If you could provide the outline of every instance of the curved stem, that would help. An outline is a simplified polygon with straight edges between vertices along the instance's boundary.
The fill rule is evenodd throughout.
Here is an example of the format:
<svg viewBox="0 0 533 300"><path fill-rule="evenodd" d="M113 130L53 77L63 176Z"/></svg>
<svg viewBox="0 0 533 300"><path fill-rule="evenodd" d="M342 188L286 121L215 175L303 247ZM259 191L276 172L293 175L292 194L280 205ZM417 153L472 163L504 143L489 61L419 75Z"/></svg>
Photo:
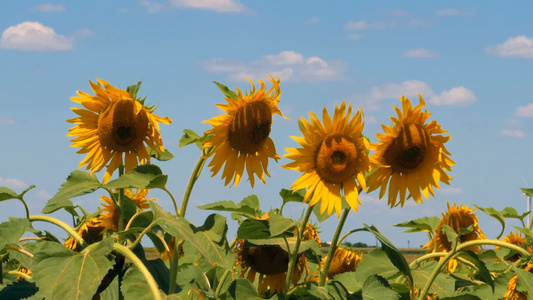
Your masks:
<svg viewBox="0 0 533 300"><path fill-rule="evenodd" d="M201 173L204 164L206 160L206 158L202 155L198 160L194 168L192 173L187 187L182 201L181 208L179 211L181 217L184 217L185 215L189 199L192 192L192 190L196 181L199 177Z"/></svg>
<svg viewBox="0 0 533 300"><path fill-rule="evenodd" d="M8 273L13 275L21 277L28 281L30 281L32 278L27 274L19 271L13 270L14 271L9 271Z"/></svg>
<svg viewBox="0 0 533 300"><path fill-rule="evenodd" d="M176 200L175 199L171 192L165 187L161 188L169 195L173 203L176 213L176 215L180 215L179 212Z"/></svg>
<svg viewBox="0 0 533 300"><path fill-rule="evenodd" d="M225 281L228 276L231 272L230 270L226 270L219 282L217 286L215 294L218 296L219 296L222 289Z"/></svg>
<svg viewBox="0 0 533 300"><path fill-rule="evenodd" d="M362 231L367 231L366 228L357 228L359 229L355 229L350 231L345 234L339 239L338 244L340 246L345 238L346 238L350 235L357 232Z"/></svg>
<svg viewBox="0 0 533 300"><path fill-rule="evenodd" d="M130 219L124 229L125 230L127 231L131 226L133 222L139 215L143 213L143 211L139 211L135 213Z"/></svg>
<svg viewBox="0 0 533 300"><path fill-rule="evenodd" d="M157 300L161 300L161 295L158 286L156 282L151 274L140 259L127 247L116 243L113 243L113 250L121 254L132 262L138 269L144 277L153 295L153 299Z"/></svg>
<svg viewBox="0 0 533 300"><path fill-rule="evenodd" d="M319 286L324 286L329 269L335 253L339 245L338 241L339 237L351 208L346 208L343 212L340 219L335 233L332 240L327 256L325 263L320 273Z"/></svg>
<svg viewBox="0 0 533 300"><path fill-rule="evenodd" d="M69 235L73 237L80 246L82 249L88 246L87 244L79 234L72 228L65 223L59 220L52 217L46 216L37 215L35 216L30 216L29 218L30 222L37 221L42 221L54 224L60 227L66 231Z"/></svg>
<svg viewBox="0 0 533 300"><path fill-rule="evenodd" d="M29 209L26 202L21 198L18 199L23 203L25 210L26 214L26 218L28 219L30 218Z"/></svg>
<svg viewBox="0 0 533 300"><path fill-rule="evenodd" d="M128 246L129 249L133 249L139 244L142 239L143 236L155 226L155 225L156 224L152 223L143 230L132 244Z"/></svg>
<svg viewBox="0 0 533 300"><path fill-rule="evenodd" d="M303 219L298 233L297 238L292 254L289 251L289 262L284 290L288 292L290 288L294 271L295 266L297 261L299 248L303 237L303 232L304 232L308 222L314 206L308 206L307 210Z"/></svg>
<svg viewBox="0 0 533 300"><path fill-rule="evenodd" d="M6 244L5 249L9 249L15 251L16 251L29 257L29 258L33 258L34 256L33 254L22 248L18 247L14 245L7 245Z"/></svg>

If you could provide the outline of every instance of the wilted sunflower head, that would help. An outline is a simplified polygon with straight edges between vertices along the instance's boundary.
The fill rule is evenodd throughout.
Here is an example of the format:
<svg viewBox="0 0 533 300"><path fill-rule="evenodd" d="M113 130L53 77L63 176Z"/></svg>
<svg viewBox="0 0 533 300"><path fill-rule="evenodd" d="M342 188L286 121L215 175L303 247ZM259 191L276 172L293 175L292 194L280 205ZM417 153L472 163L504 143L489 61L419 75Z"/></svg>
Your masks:
<svg viewBox="0 0 533 300"><path fill-rule="evenodd" d="M478 219L475 213L475 209L471 209L465 205L457 206L457 203L452 206L447 202L447 212L442 214L441 222L440 223L435 230L433 238L422 248L427 248L429 252L449 252L452 248L452 241L449 241L446 234L443 230L443 225L446 225L452 228L456 233L460 233L461 229L465 229L472 227L472 231L459 237L459 242L462 243L469 241L486 239L485 235L478 225ZM457 260L451 259L448 265L449 272L453 273L458 265ZM482 245L474 245L464 249L470 250L478 254L482 248Z"/></svg>
<svg viewBox="0 0 533 300"><path fill-rule="evenodd" d="M87 109L75 108L71 109L79 116L66 121L77 125L70 129L67 136L72 136L72 147L82 147L77 153L87 154L78 167L84 166L93 173L107 166L103 182L107 182L113 173L119 166L124 165L127 173L140 163L146 163L150 161L150 156L146 150L146 145L157 152L165 151L159 131L159 123L170 124L171 120L167 117L163 118L153 114L154 107L144 106L144 100L136 99L134 94L112 86L104 80L97 79L98 84L90 82L95 97L77 90L78 96L70 99L82 105Z"/></svg>
<svg viewBox="0 0 533 300"><path fill-rule="evenodd" d="M519 231L511 231L508 235L504 236L501 240L508 243L519 246L523 246L524 245L526 240ZM506 260L514 262L520 259L521 255L520 253L516 253L516 254L506 258ZM533 247L529 246L527 249L528 252L533 252ZM497 246L494 248L501 249L501 247Z"/></svg>
<svg viewBox="0 0 533 300"><path fill-rule="evenodd" d="M430 194L434 196L433 187L439 188L439 180L447 185L452 178L444 171L451 171L451 167L455 164L449 157L449 153L444 145L452 136L446 137L440 134L446 133L436 121L425 123L431 113L422 110L426 105L421 95L419 95L419 105L413 108L409 99L401 96L402 110L394 106L398 118L390 117L393 123L390 127L383 125L384 133L376 135L381 141L375 145L376 152L371 157L371 161L378 167L368 178L369 192L380 188L379 199L383 198L388 186L388 204L392 207L399 205L403 206L406 198L413 198L417 204L423 201L423 196L427 199Z"/></svg>
<svg viewBox="0 0 533 300"><path fill-rule="evenodd" d="M348 249L338 247L335 252L328 272L328 278L332 279L335 275L347 272L351 272L356 270L358 264L362 259L363 254L354 252ZM324 264L326 258L325 256L322 263Z"/></svg>
<svg viewBox="0 0 533 300"><path fill-rule="evenodd" d="M267 169L269 157L277 161L280 158L276 151L273 141L269 136L271 129L273 114L283 115L278 107L280 93L279 80L269 77L273 85L267 92L265 83L260 80L261 88L257 91L253 82L249 79L252 86L251 90L244 95L238 88L238 95L234 98L226 97L227 104L216 104L227 113L203 122L211 124L213 128L204 133L213 137L203 142L203 149L215 147L213 152L208 155L215 155L209 164L213 177L224 167L222 178L227 186L231 181L237 187L242 177L245 167L252 187L254 186L254 174L265 184L264 174L270 176Z"/></svg>
<svg viewBox="0 0 533 300"><path fill-rule="evenodd" d="M101 240L104 227L98 225L99 221L98 218L92 218L80 226L77 232L83 239L87 244L91 244L97 242ZM80 250L79 246L77 242L73 237L70 237L65 241L64 246L74 251L78 251Z"/></svg>
<svg viewBox="0 0 533 300"><path fill-rule="evenodd" d="M528 298L528 295L524 293L517 290L517 279L518 279L517 275L513 275L509 281L508 283L506 292L503 298L503 299L508 300L527 300L532 298ZM533 273L533 263L529 263L524 269L526 271Z"/></svg>
<svg viewBox="0 0 533 300"><path fill-rule="evenodd" d="M314 113L310 113L310 123L302 117L300 127L304 137L293 137L303 148L284 149L289 153L283 156L295 161L281 167L295 170L305 173L293 183L291 189L295 190L307 188L304 200L312 206L321 201L320 212L330 215L334 209L339 217L342 206L342 197L344 197L352 209L357 212L357 207L360 203L359 198L359 188L366 189L366 184L364 172L370 170L370 165L368 154L371 146L368 141L362 134L364 123L362 110L351 117L352 108L350 103L347 108L345 100L340 107L335 106L335 112L332 120L324 106L322 118L323 124Z"/></svg>

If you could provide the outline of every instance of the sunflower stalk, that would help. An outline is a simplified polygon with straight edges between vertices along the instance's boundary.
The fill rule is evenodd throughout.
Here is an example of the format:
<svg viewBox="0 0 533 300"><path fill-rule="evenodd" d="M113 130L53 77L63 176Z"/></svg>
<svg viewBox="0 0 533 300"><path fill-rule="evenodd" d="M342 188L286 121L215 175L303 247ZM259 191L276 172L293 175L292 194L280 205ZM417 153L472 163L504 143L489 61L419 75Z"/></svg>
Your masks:
<svg viewBox="0 0 533 300"><path fill-rule="evenodd" d="M47 216L35 215L37 216L30 216L29 219L30 222L37 221L42 221L50 223L58 226L65 230L70 236L74 238L81 248L82 249L86 248L88 245L85 241L73 228L69 226L65 223L55 218Z"/></svg>
<svg viewBox="0 0 533 300"><path fill-rule="evenodd" d="M289 251L289 262L286 279L285 286L285 291L289 291L292 281L292 279L298 256L299 250L300 245L303 238L303 234L308 222L314 206L308 206L298 232L297 238L292 254Z"/></svg>
<svg viewBox="0 0 533 300"><path fill-rule="evenodd" d="M124 218L125 220L124 212L125 214L124 207L124 188L119 188L118 207L117 205L118 213L118 221L117 228L119 232L124 231ZM119 166L119 177L124 175L124 165ZM122 235L119 235L119 243L123 243L123 239Z"/></svg>
<svg viewBox="0 0 533 300"><path fill-rule="evenodd" d="M328 272L336 250L340 244L338 243L339 237L351 208L346 208L343 212L340 219L335 233L332 240L327 256L324 266L321 270L320 275L319 286L324 286Z"/></svg>

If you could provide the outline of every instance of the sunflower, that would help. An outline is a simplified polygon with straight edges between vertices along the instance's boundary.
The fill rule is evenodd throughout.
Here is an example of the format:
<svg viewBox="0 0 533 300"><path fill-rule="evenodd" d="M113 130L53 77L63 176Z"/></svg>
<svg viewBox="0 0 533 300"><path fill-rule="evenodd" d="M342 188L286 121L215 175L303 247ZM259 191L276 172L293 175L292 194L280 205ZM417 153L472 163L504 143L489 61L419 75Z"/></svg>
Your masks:
<svg viewBox="0 0 533 300"><path fill-rule="evenodd" d="M517 290L517 275L513 275L509 281L507 287L506 293L503 297L504 300L526 300L530 299L527 295ZM533 273L533 263L529 263L524 269L526 271Z"/></svg>
<svg viewBox="0 0 533 300"><path fill-rule="evenodd" d="M457 233L459 233L461 229L465 229L472 226L473 230L470 232L459 237L459 242L463 243L469 241L486 239L485 235L478 225L478 219L474 212L477 209L471 209L464 205L457 207L457 203L452 206L447 202L447 213L442 213L442 217L440 223L435 230L433 238L423 247L429 249L428 252L449 252L452 248L452 242L448 240L447 236L443 231L443 225L448 225ZM455 259L451 259L448 263L448 269L450 273L453 273L459 264ZM482 245L474 245L464 249L470 250L478 254L482 248Z"/></svg>
<svg viewBox="0 0 533 300"><path fill-rule="evenodd" d="M517 231L511 231L508 235L503 237L502 241L515 245L519 246L523 246L524 245L526 240L525 237L523 237L521 233ZM506 258L506 260L514 262L520 259L521 255L518 253ZM531 253L533 252L533 247L529 246L526 250ZM497 246L494 248L501 249L501 247Z"/></svg>
<svg viewBox="0 0 533 300"><path fill-rule="evenodd" d="M330 267L328 271L328 278L332 279L335 275L347 272L351 272L356 270L358 264L362 259L363 254L354 252L348 249L341 248L337 248L332 259ZM326 263L325 262L326 258L323 258L322 264Z"/></svg>
<svg viewBox="0 0 533 300"><path fill-rule="evenodd" d="M340 107L335 106L333 121L324 106L323 113L323 125L314 113L310 113L310 123L302 117L300 127L304 137L292 137L304 148L295 148L285 149L288 153L283 156L295 161L281 167L304 172L293 184L291 189L295 190L308 188L304 198L304 202L309 201L309 205L314 205L322 199L320 209L321 214L326 211L329 216L334 209L339 217L341 211L343 194L352 209L357 212L357 205L360 205L358 188L366 189L366 184L364 172L370 170L368 153L371 146L366 138L362 134L364 123L362 111L358 111L351 119L350 117L352 110L350 103L347 110L345 100Z"/></svg>
<svg viewBox="0 0 533 300"><path fill-rule="evenodd" d="M269 77L273 85L267 92L265 83L259 79L261 87L258 91L252 81L248 79L252 86L250 92L243 96L242 92L237 88L238 94L235 98L226 97L227 104L218 104L216 105L227 113L202 122L211 124L213 128L204 133L212 136L211 138L203 142L203 149L216 148L208 156L214 155L209 165L212 176L216 175L225 164L222 174L226 186L233 180L233 185L238 186L244 172L245 166L252 188L254 184L254 174L265 184L264 174L270 176L267 169L268 165L268 159L272 158L277 162L280 157L276 152L275 146L270 136L273 113L283 116L278 107L280 93L279 80Z"/></svg>
<svg viewBox="0 0 533 300"><path fill-rule="evenodd" d="M80 226L77 232L83 239L87 244L91 244L101 240L101 236L103 232L104 227L99 226L99 222L98 218L92 218L87 221ZM64 246L74 251L80 250L79 246L77 242L73 237L70 237L65 241Z"/></svg>
<svg viewBox="0 0 533 300"><path fill-rule="evenodd" d="M107 182L118 167L124 165L127 173L140 163L144 164L150 162L150 156L146 149L145 144L157 152L165 151L159 131L159 123L170 124L171 120L167 117L163 118L153 114L154 108L144 106L144 100L134 99L127 91L113 87L104 80L97 79L98 84L89 81L95 96L90 95L77 90L79 96L71 97L71 100L84 106L87 109L77 108L71 108L79 116L66 121L77 125L70 129L67 136L76 137L72 139L72 147L82 147L76 152L83 154L87 153L86 157L81 161L78 167L87 165L86 169L91 170L91 174L100 170L107 165L106 172L104 176L103 183Z"/></svg>
<svg viewBox="0 0 533 300"><path fill-rule="evenodd" d="M369 175L368 180L369 192L380 188L379 199L383 198L388 186L388 203L392 208L399 204L403 207L406 199L406 190L410 191L407 198L413 198L416 203L421 203L423 199L422 194L427 200L430 193L434 198L433 187L439 188L439 180L447 185L452 178L444 171L451 171L451 167L455 164L449 157L449 153L444 145L451 137L440 135L447 132L435 121L425 124L431 113L421 109L426 107L423 97L419 94L419 105L413 108L409 99L401 97L403 113L399 108L393 106L397 114L397 118L391 117L393 125L383 127L385 134L376 134L377 138L381 140L376 146L376 152L372 155L371 160L377 167L376 171ZM397 203L398 192L400 201Z"/></svg>
<svg viewBox="0 0 533 300"><path fill-rule="evenodd" d="M234 266L241 265L241 277L246 277L249 281L254 282L256 277L258 277L258 291L261 295L266 289L270 289L270 296L276 293L283 293L285 286L285 282L287 274L289 259L288 253L278 245L272 245L250 246L245 239L241 239L236 242L235 248L237 251L237 260ZM309 270L305 253L300 253L298 256L292 279L292 284L295 285L300 281L305 270L307 278L309 274ZM303 240L308 240L313 239L320 245L320 240L317 232L309 222L303 234ZM268 214L259 219L268 221L269 217Z"/></svg>
<svg viewBox="0 0 533 300"><path fill-rule="evenodd" d="M103 211L97 220L97 224L104 228L103 233L107 232L108 230L117 231L118 229L118 212L113 199L106 196L100 196L100 199L104 202L100 203L103 205ZM158 200L154 198L146 199L149 189L140 189L136 190L135 194L129 189L124 189L124 195L133 201L138 208L142 211L145 209L149 208L148 202ZM115 189L114 194L118 197L119 191Z"/></svg>

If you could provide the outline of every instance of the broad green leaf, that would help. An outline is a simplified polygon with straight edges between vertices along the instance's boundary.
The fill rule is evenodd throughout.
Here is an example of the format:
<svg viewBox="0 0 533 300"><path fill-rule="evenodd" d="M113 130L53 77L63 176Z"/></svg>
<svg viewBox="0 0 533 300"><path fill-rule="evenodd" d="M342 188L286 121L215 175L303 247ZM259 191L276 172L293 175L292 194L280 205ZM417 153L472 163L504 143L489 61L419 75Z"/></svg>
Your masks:
<svg viewBox="0 0 533 300"><path fill-rule="evenodd" d="M212 214L207 217L203 226L199 227L194 230L197 241L202 245L212 261L217 265L232 271L235 260L228 243L226 236L228 228L225 217L218 214Z"/></svg>
<svg viewBox="0 0 533 300"><path fill-rule="evenodd" d="M133 251L137 257L141 260L152 276L158 285L159 289L165 291L169 291L170 276L170 272L164 262L159 258L150 260L146 259L144 248L139 244Z"/></svg>
<svg viewBox="0 0 533 300"><path fill-rule="evenodd" d="M526 196L533 197L533 189L531 188L520 188L521 190Z"/></svg>
<svg viewBox="0 0 533 300"><path fill-rule="evenodd" d="M152 212L150 211L145 211L136 216L131 225L131 227L142 227L146 228L153 220L154 217Z"/></svg>
<svg viewBox="0 0 533 300"><path fill-rule="evenodd" d="M213 80L214 85L215 83L219 89L226 97L231 99L236 100L238 99L238 94L235 92L231 90L226 86L218 82L214 81Z"/></svg>
<svg viewBox="0 0 533 300"><path fill-rule="evenodd" d="M15 245L19 246L19 240L24 233L30 229L30 223L28 219L24 218L10 218L9 221L4 222L0 224L0 251L7 245Z"/></svg>
<svg viewBox="0 0 533 300"><path fill-rule="evenodd" d="M124 299L149 300L154 300L153 295L143 275L138 269L134 267L130 267L126 272L121 285L121 291L124 296ZM165 299L166 295L163 291L159 290L162 299Z"/></svg>
<svg viewBox="0 0 533 300"><path fill-rule="evenodd" d="M105 184L104 187L117 189L120 188L138 188L143 189L164 188L166 184L168 177L167 175L163 175L161 170L158 166L151 164L147 164L145 165L140 165L135 168L128 173L116 179Z"/></svg>
<svg viewBox="0 0 533 300"><path fill-rule="evenodd" d="M495 284L494 293L492 287L487 284L476 285L469 287L465 287L463 292L466 294L470 294L476 296L480 299L487 300L500 300L506 292L508 283L512 276L511 272L507 272L495 278L494 283Z"/></svg>
<svg viewBox="0 0 533 300"><path fill-rule="evenodd" d="M278 214L271 212L269 222L269 227L271 236L276 236L280 235L289 230L293 229L297 224L293 221Z"/></svg>
<svg viewBox="0 0 533 300"><path fill-rule="evenodd" d="M256 210L248 205L236 204L232 201L226 200L222 200L224 201L219 201L206 204L201 206L197 206L199 209L208 210L224 211L233 212L245 215L251 217L255 217Z"/></svg>
<svg viewBox="0 0 533 300"><path fill-rule="evenodd" d="M434 233L436 229L440 223L440 218L435 216L432 217L424 217L409 221L394 225L394 226L399 227L406 227L411 228L403 232L418 232L423 231L431 233Z"/></svg>
<svg viewBox="0 0 533 300"><path fill-rule="evenodd" d="M439 300L480 300L482 299L477 296L469 294L464 294L462 295L453 296L449 297L439 298Z"/></svg>
<svg viewBox="0 0 533 300"><path fill-rule="evenodd" d="M397 267L392 264L385 251L379 249L375 249L370 252L363 255L361 262L357 266L355 273L357 281L361 284L365 282L366 278L376 274L384 277L389 278L398 273ZM338 280L337 275L334 279ZM354 282L351 286L355 286Z"/></svg>
<svg viewBox="0 0 533 300"><path fill-rule="evenodd" d="M528 295L530 299L532 296L533 298L533 274L528 271L526 271L522 269L514 268L515 273L517 276L517 283L516 287L517 291L521 292Z"/></svg>
<svg viewBox="0 0 533 300"><path fill-rule="evenodd" d="M84 171L76 170L71 172L66 181L61 186L61 187L54 197L50 199L42 211L42 213L49 214L63 208L74 208L74 206L70 199L86 194L91 193L101 187L101 185L96 176Z"/></svg>
<svg viewBox="0 0 533 300"><path fill-rule="evenodd" d="M237 237L240 239L266 239L271 237L269 229L268 221L263 220L247 219L242 222L239 226L237 233Z"/></svg>
<svg viewBox="0 0 533 300"><path fill-rule="evenodd" d="M460 237L473 231L474 230L473 225L469 225L468 228L460 228L459 232L457 232L447 224L443 224L442 228L442 232L446 235L446 237L451 244L451 249L455 248L456 243L458 242Z"/></svg>
<svg viewBox="0 0 533 300"><path fill-rule="evenodd" d="M3 279L3 284L0 284L0 299L6 300L25 299L30 299L41 300L44 298L32 297L38 290L34 283L23 281L19 282L15 275L7 274Z"/></svg>
<svg viewBox="0 0 533 300"><path fill-rule="evenodd" d="M235 299L235 300L244 299L250 300L257 299L263 299L259 295L256 288L251 282L246 279L242 278L238 278L232 282L226 293L222 294L220 298L224 300Z"/></svg>
<svg viewBox="0 0 533 300"><path fill-rule="evenodd" d="M310 284L312 285L308 285L308 292L310 294L306 296L309 297L313 299L327 300L332 299L326 287L321 287L315 284Z"/></svg>
<svg viewBox="0 0 533 300"><path fill-rule="evenodd" d="M334 279L342 284L350 293L354 293L362 289L362 288L364 281L362 282L357 279L356 273L355 271L353 272L347 272L339 274L337 274L334 278Z"/></svg>
<svg viewBox="0 0 533 300"><path fill-rule="evenodd" d="M190 129L184 129L183 132L184 133L179 142L179 148L195 143L200 150L203 148L202 141L206 139L206 136L202 137L197 134L197 133Z"/></svg>
<svg viewBox="0 0 533 300"><path fill-rule="evenodd" d="M18 194L10 189L5 187L0 187L0 202L6 200L12 199L16 199L18 198Z"/></svg>
<svg viewBox="0 0 533 300"><path fill-rule="evenodd" d="M32 276L39 288L40 294L48 299L91 299L95 293L103 278L112 267L114 263L109 257L114 241L112 238L106 238L100 242L89 247L78 253L71 250L58 243L44 241L39 243L31 268L33 272Z"/></svg>
<svg viewBox="0 0 533 300"><path fill-rule="evenodd" d="M163 151L162 152L154 150L148 146L146 146L146 150L151 157L156 159L159 161L168 161L174 158L175 157L171 152L166 149Z"/></svg>
<svg viewBox="0 0 533 300"><path fill-rule="evenodd" d="M279 246L284 250L288 252L287 245L289 246L289 250L292 252L296 244L296 237L286 238L286 239L279 237L278 238L256 239L248 239L247 242L253 245L270 246ZM302 241L297 252L300 253L304 252L312 248L318 253L320 253L320 249L318 245L314 239L310 240Z"/></svg>
<svg viewBox="0 0 533 300"><path fill-rule="evenodd" d="M452 277L446 276L444 272L440 272L437 276L431 286L429 292L437 295L440 297L444 297L454 295L455 291L455 281ZM430 261L423 264L420 268L412 270L413 277L415 285L421 289L424 287L438 263L437 261Z"/></svg>
<svg viewBox="0 0 533 300"><path fill-rule="evenodd" d="M399 271L410 279L411 282L414 282L411 274L409 265L405 258L395 246L373 225L371 226L364 224L365 228L375 236L382 244L382 248L386 253L390 260Z"/></svg>
<svg viewBox="0 0 533 300"><path fill-rule="evenodd" d="M305 189L301 189L296 191L286 189L282 189L279 193L283 200L283 203L292 202L298 202L303 203L304 198L306 191Z"/></svg>
<svg viewBox="0 0 533 300"><path fill-rule="evenodd" d="M499 211L491 207L483 207L476 205L474 206L476 207L484 212L490 216L494 218L499 221L502 226L502 229L500 233L496 238L497 239L499 239L503 234L505 230L505 219L502 213Z"/></svg>
<svg viewBox="0 0 533 300"><path fill-rule="evenodd" d="M512 207L505 207L501 212L502 215L506 218L513 218L517 219L522 220L532 212L529 211L519 215L516 209Z"/></svg>
<svg viewBox="0 0 533 300"><path fill-rule="evenodd" d="M411 299L410 295L410 291L409 287L405 284L401 283L397 283L392 282L390 285L391 289L399 294L400 297L398 298L401 300L409 300Z"/></svg>
<svg viewBox="0 0 533 300"><path fill-rule="evenodd" d="M204 258L209 259L209 256L205 250L203 245L197 241L197 240L190 223L184 218L173 215L165 211L153 201L150 201L149 204L154 215L153 223L158 225L170 234L175 237L183 239L188 242L200 252Z"/></svg>
<svg viewBox="0 0 533 300"><path fill-rule="evenodd" d="M362 295L364 300L395 300L400 299L400 295L396 292L391 289L389 284L383 277L376 275L372 275L366 279L363 285L362 291Z"/></svg>
<svg viewBox="0 0 533 300"><path fill-rule="evenodd" d="M459 253L458 257L460 257L467 260L476 266L477 270L478 270L477 277L480 280L488 284L494 289L494 283L491 274L487 268L484 262L479 259L478 255L474 252L470 250L464 250Z"/></svg>
<svg viewBox="0 0 533 300"><path fill-rule="evenodd" d="M257 212L260 210L260 202L258 197L256 197L258 196L253 194L243 198L243 200L238 204L241 206L247 206L253 209Z"/></svg>

